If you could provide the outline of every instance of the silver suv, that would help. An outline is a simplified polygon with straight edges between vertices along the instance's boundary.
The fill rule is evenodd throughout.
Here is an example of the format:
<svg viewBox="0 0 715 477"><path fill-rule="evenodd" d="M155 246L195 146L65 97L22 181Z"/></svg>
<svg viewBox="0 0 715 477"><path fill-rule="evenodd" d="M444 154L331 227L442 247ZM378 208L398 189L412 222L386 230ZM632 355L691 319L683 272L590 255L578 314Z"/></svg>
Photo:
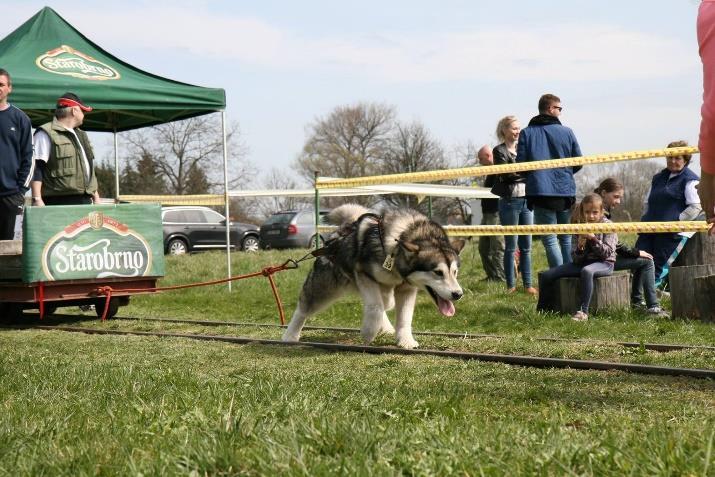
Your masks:
<svg viewBox="0 0 715 477"><path fill-rule="evenodd" d="M314 246L316 233L314 210L301 210L303 211L290 210L273 213L260 227L260 243L262 248L267 249L272 248L276 249L283 248L309 248ZM321 223L322 225L325 215L331 210L320 210ZM328 234L320 234L323 241Z"/></svg>
<svg viewBox="0 0 715 477"><path fill-rule="evenodd" d="M200 250L226 248L226 222L223 215L207 207L199 206L168 206L162 208L162 222L165 253L169 254L178 255ZM230 225L230 240L232 248L240 247L242 251L257 251L259 247L259 229L255 225L233 222Z"/></svg>

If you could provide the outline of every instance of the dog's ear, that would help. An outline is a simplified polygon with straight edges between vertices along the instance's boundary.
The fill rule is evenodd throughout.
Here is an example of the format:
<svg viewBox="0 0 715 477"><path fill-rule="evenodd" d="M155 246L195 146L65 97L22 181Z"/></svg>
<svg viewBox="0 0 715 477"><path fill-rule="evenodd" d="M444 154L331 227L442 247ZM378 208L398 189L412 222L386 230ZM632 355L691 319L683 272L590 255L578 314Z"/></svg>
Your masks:
<svg viewBox="0 0 715 477"><path fill-rule="evenodd" d="M399 243L402 248L406 251L410 253L417 253L419 250L419 245L416 244L411 242L400 241Z"/></svg>
<svg viewBox="0 0 715 477"><path fill-rule="evenodd" d="M462 239L453 238L449 238L450 246L458 253L456 254L460 254L462 250L465 246L466 244L466 240Z"/></svg>

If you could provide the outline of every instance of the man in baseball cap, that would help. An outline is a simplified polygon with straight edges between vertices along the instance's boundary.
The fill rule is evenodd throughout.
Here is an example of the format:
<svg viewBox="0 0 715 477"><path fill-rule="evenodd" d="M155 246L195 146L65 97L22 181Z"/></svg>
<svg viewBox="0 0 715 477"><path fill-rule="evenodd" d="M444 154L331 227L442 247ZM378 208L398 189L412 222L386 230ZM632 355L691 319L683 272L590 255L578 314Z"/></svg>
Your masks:
<svg viewBox="0 0 715 477"><path fill-rule="evenodd" d="M63 95L57 100L57 107L71 107L76 106L82 109L82 111L87 112L92 111L92 107L83 104L79 97L75 93L68 92Z"/></svg>
<svg viewBox="0 0 715 477"><path fill-rule="evenodd" d="M91 112L92 108L84 104L76 94L68 92L58 98L53 120L40 126L36 131L34 137L34 149L35 171L31 185L33 206L54 205L87 204L97 203L100 199L94 165L94 154L87 134L79 128L83 123L85 112Z"/></svg>

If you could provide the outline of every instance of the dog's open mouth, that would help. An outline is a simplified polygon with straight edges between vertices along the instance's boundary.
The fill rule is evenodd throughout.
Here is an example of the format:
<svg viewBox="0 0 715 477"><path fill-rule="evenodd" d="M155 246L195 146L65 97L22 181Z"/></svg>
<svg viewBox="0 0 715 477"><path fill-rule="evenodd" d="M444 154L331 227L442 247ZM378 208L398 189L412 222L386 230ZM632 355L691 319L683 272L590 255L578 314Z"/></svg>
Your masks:
<svg viewBox="0 0 715 477"><path fill-rule="evenodd" d="M441 298L430 286L426 286L427 291L433 299L440 313L446 316L450 317L454 315L456 310L454 305L451 301Z"/></svg>

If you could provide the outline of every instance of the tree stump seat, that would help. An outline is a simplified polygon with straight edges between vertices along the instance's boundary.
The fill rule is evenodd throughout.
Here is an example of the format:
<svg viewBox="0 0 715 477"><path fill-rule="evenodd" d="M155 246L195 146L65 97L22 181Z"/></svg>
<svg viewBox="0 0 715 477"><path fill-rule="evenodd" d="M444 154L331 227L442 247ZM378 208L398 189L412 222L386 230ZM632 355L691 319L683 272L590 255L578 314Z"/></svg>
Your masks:
<svg viewBox="0 0 715 477"><path fill-rule="evenodd" d="M630 271L622 270L605 277L599 277L594 280L594 289L589 308L589 314L613 308L628 308L630 304L631 276ZM565 277L558 280L556 287L556 307L559 312L570 314L575 313L580 307L580 296L581 290L580 277Z"/></svg>
<svg viewBox="0 0 715 477"><path fill-rule="evenodd" d="M694 278L694 286L699 319L705 321L715 322L715 274L706 276L698 277Z"/></svg>
<svg viewBox="0 0 715 477"><path fill-rule="evenodd" d="M715 319L715 301L713 283L715 272L715 238L709 237L707 233L701 232L691 237L672 265L669 272L669 284L671 295L672 314L673 318L693 318L705 321L711 321Z"/></svg>

